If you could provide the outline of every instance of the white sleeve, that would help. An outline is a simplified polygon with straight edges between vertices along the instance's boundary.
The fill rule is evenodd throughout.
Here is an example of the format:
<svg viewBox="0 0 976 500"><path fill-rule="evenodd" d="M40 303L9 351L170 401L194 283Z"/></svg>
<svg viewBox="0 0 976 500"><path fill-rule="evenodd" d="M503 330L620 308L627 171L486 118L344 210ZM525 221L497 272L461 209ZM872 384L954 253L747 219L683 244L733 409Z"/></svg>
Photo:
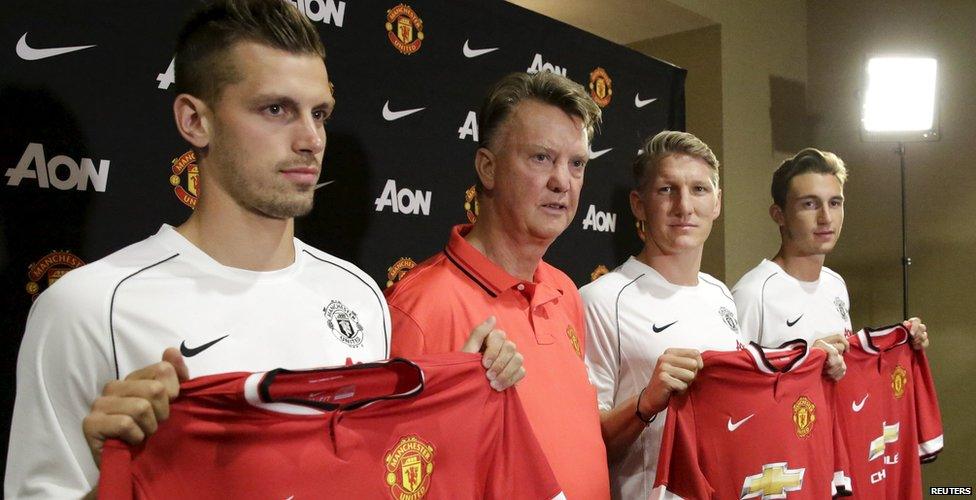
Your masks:
<svg viewBox="0 0 976 500"><path fill-rule="evenodd" d="M756 342L762 345L762 306L760 294L740 281L733 287L732 292L737 312L740 337L743 343Z"/></svg>
<svg viewBox="0 0 976 500"><path fill-rule="evenodd" d="M115 377L112 358L110 332L107 326L107 309L98 307L99 298L66 284L60 286L62 281L69 281L67 275L38 297L30 311L17 365L16 394L11 426L4 485L4 498L79 498L89 492L97 482L98 472L82 431L82 421L105 381Z"/></svg>
<svg viewBox="0 0 976 500"><path fill-rule="evenodd" d="M612 297L599 296L599 288L590 288L581 289L586 327L586 342L585 363L591 384L595 387L600 411L608 411L613 408L616 389L619 364L617 331Z"/></svg>

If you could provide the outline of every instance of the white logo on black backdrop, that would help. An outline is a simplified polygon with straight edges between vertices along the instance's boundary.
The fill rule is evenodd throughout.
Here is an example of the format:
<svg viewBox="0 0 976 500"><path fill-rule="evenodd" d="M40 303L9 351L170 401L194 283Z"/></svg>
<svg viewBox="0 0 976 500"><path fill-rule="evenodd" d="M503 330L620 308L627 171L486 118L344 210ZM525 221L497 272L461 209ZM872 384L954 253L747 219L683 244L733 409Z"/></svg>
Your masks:
<svg viewBox="0 0 976 500"><path fill-rule="evenodd" d="M462 48L462 52L465 57L470 58L474 58L494 51L498 50L498 47L485 48L479 49L472 49L469 45L469 40L466 40Z"/></svg>
<svg viewBox="0 0 976 500"><path fill-rule="evenodd" d="M470 135L475 143L479 141L477 116L475 111L468 111L463 125L458 129L459 139L463 140Z"/></svg>
<svg viewBox="0 0 976 500"><path fill-rule="evenodd" d="M642 108L647 105L657 100L657 98L644 99L640 99L639 92L635 96L634 104L636 108Z"/></svg>
<svg viewBox="0 0 976 500"><path fill-rule="evenodd" d="M296 6L309 20L342 27L343 25L346 2L342 1L328 0L288 0L291 4Z"/></svg>
<svg viewBox="0 0 976 500"><path fill-rule="evenodd" d="M25 32L19 40L16 46L16 53L21 59L30 61L43 59L95 47L95 45L76 46L64 47L38 48L32 47L28 44L27 39L28 32Z"/></svg>
<svg viewBox="0 0 976 500"><path fill-rule="evenodd" d="M544 62L541 54L536 53L531 64L527 69L526 72L532 74L544 71L548 71L559 74L565 77L567 76L566 68L562 68L549 62Z"/></svg>
<svg viewBox="0 0 976 500"><path fill-rule="evenodd" d="M389 101L387 100L384 105L382 112L383 118L388 121L393 121L407 116L426 109L424 107L402 110L398 111L394 111L389 108Z"/></svg>
<svg viewBox="0 0 976 500"><path fill-rule="evenodd" d="M5 174L8 179L7 185L18 187L23 179L36 179L39 187L44 188L53 187L60 190L76 189L80 191L86 191L90 183L97 192L105 192L110 164L110 160L100 160L97 170L92 159L84 158L79 162L65 155L58 155L46 161L43 145L38 143L30 143L16 167L8 168Z"/></svg>
<svg viewBox="0 0 976 500"><path fill-rule="evenodd" d="M588 229L600 232L615 232L617 214L610 212L605 212L597 210L595 206L591 204L588 210L585 218L583 222L583 229L586 230Z"/></svg>
<svg viewBox="0 0 976 500"><path fill-rule="evenodd" d="M593 151L592 146L590 146L589 151L589 159L591 160L596 159L605 154L611 151L614 148L609 148L597 151Z"/></svg>
<svg viewBox="0 0 976 500"><path fill-rule="evenodd" d="M175 82L175 68L174 70L175 57L170 59L171 60L165 72L158 74L156 80L159 82L158 87L160 89L168 89L171 84Z"/></svg>
<svg viewBox="0 0 976 500"><path fill-rule="evenodd" d="M416 190L412 191L406 188L398 190L394 179L389 179L386 184L382 193L375 201L376 211L383 211L385 207L391 207L394 213L415 214L429 215L432 193L428 191Z"/></svg>

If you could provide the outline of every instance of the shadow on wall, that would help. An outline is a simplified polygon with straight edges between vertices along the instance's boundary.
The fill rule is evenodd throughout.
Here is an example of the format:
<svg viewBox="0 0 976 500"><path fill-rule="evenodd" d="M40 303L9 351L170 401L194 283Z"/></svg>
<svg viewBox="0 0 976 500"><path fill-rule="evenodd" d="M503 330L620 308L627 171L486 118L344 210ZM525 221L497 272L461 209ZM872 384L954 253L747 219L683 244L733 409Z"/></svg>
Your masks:
<svg viewBox="0 0 976 500"><path fill-rule="evenodd" d="M769 80L770 90L770 114L771 140L773 151L794 154L803 148L811 146L814 128L821 119L808 111L806 99L806 83L777 76L770 76Z"/></svg>

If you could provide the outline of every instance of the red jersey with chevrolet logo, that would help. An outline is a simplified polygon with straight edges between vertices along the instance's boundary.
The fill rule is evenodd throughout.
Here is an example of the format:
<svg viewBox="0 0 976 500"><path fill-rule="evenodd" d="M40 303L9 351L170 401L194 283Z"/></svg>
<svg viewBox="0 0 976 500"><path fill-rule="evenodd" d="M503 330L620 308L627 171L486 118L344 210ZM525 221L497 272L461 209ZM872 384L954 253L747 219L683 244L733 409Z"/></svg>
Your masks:
<svg viewBox="0 0 976 500"><path fill-rule="evenodd" d="M740 499L757 498L822 499L849 493L850 486L844 445L833 414L831 387L822 383L822 371L826 353L820 350L808 350L805 340L795 340L774 349L761 347L753 343L737 351L725 352L709 351L702 354L704 365L687 392L670 398L655 484L662 499L672 495L697 499Z"/></svg>
<svg viewBox="0 0 976 500"><path fill-rule="evenodd" d="M943 447L943 436L940 413L932 378L924 351L911 349L909 333L901 324L877 329L865 329L850 337L850 350L844 354L847 370L846 375L838 382L836 391L838 414L848 447L854 496L858 498L922 499L921 463L934 460Z"/></svg>

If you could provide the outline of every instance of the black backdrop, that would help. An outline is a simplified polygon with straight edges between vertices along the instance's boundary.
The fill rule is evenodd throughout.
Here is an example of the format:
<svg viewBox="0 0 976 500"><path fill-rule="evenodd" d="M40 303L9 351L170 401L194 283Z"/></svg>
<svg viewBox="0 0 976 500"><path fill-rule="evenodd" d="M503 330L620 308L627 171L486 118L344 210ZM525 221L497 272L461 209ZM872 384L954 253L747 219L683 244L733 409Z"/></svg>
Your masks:
<svg viewBox="0 0 976 500"><path fill-rule="evenodd" d="M666 128L684 130L684 71L506 2L471 0L416 0L403 5L391 0L292 0L318 27L327 48L327 64L338 103L330 123L323 179L335 181L318 192L313 213L297 222L297 235L306 242L361 265L383 288L407 258L419 262L444 246L450 226L471 218L465 196L474 181L472 158L476 148L474 115L489 84L510 71L555 70L587 87L603 105L604 125L594 141L577 218L546 256L582 286L600 265L611 268L639 247L627 202L629 167L643 137ZM69 269L97 259L155 232L161 223L179 224L189 215L194 197L192 159L172 123L172 50L180 23L198 1L89 1L6 1L0 7L0 179L0 329L3 343L0 366L0 443L6 443L13 397L16 355L32 298ZM423 108L392 120L398 112Z"/></svg>

